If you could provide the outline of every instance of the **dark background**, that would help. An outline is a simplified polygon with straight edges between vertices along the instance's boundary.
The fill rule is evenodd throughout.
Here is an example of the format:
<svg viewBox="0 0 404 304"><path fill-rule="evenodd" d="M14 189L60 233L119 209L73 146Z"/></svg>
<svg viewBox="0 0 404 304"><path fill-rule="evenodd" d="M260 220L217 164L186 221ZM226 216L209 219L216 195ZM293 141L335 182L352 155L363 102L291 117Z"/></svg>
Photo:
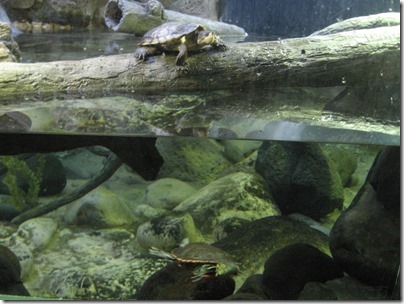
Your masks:
<svg viewBox="0 0 404 304"><path fill-rule="evenodd" d="M253 34L272 36L274 39L279 38L303 37L323 28L338 21L358 16L362 16L392 11L396 12L400 11L400 0L221 0L219 16L221 16L221 21L235 24L244 28L250 35Z"/></svg>

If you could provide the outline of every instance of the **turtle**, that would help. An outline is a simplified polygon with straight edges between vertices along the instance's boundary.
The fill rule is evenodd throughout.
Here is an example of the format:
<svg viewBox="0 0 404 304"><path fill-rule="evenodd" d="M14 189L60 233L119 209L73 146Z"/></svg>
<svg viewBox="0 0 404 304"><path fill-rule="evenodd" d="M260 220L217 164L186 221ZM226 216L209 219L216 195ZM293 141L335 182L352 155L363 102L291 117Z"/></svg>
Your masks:
<svg viewBox="0 0 404 304"><path fill-rule="evenodd" d="M189 52L197 51L207 46L211 46L220 50L226 50L227 48L226 44L212 31L207 31L205 25L194 23L168 22L152 29L145 34L140 42L138 47L135 52L135 57L140 60L144 61L146 57L151 55L160 54L165 51L174 52L179 52L175 63L180 66L184 65L186 61Z"/></svg>
<svg viewBox="0 0 404 304"><path fill-rule="evenodd" d="M163 258L174 260L181 264L191 265L194 266L192 278L194 282L198 281L204 277L209 277L209 275L219 276L230 275L237 275L240 271L238 266L231 255L219 248L203 242L195 242L191 243L183 242L179 247L175 248L170 252L169 252L153 247L149 250L150 254Z"/></svg>

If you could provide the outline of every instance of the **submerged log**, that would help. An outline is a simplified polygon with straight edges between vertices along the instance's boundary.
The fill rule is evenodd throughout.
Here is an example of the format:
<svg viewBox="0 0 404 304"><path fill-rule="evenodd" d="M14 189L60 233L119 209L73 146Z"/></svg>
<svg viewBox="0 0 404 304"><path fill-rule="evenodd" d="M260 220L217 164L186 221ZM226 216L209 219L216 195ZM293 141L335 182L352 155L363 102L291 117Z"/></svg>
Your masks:
<svg viewBox="0 0 404 304"><path fill-rule="evenodd" d="M15 94L76 93L96 92L100 93L119 92L139 93L146 92L225 90L246 90L256 87L270 88L275 87L307 86L316 87L365 85L400 81L400 26L391 26L340 32L324 36L313 36L278 41L234 44L230 44L228 50L222 52L216 51L203 51L197 54L191 54L185 67L175 66L175 56L170 55L150 57L146 62L138 62L132 54L101 57L75 61L63 61L43 63L0 63L0 99L6 100Z"/></svg>

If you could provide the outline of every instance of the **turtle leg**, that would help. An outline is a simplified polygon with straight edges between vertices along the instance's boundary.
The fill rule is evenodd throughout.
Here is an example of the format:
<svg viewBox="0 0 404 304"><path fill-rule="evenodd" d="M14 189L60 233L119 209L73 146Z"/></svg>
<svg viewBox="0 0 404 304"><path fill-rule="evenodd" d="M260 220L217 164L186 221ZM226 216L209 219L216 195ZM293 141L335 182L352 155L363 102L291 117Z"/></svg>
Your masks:
<svg viewBox="0 0 404 304"><path fill-rule="evenodd" d="M182 43L179 47L179 53L176 59L176 64L180 66L184 65L188 56L187 55L187 47L185 43Z"/></svg>
<svg viewBox="0 0 404 304"><path fill-rule="evenodd" d="M147 58L146 57L153 55L157 53L157 48L153 47L144 47L146 46L137 48L134 54L135 57L139 60L143 61Z"/></svg>

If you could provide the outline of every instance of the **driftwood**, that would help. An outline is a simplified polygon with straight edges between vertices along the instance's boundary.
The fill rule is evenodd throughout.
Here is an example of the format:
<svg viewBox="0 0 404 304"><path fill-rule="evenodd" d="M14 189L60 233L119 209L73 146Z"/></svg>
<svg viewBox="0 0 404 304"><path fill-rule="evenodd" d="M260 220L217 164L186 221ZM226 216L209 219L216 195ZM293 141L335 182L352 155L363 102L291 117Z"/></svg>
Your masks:
<svg viewBox="0 0 404 304"><path fill-rule="evenodd" d="M178 22L204 24L208 30L214 31L220 35L224 35L239 36L243 38L247 35L244 29L235 25L181 13L174 11L165 9L161 3L155 0L150 0L145 3L136 2L125 0L109 0L105 8L104 20L106 25L111 29L115 31L131 33L142 35L149 30L166 22L170 22L174 21Z"/></svg>
<svg viewBox="0 0 404 304"><path fill-rule="evenodd" d="M400 26L391 26L342 32L324 36L315 36L277 41L235 44L230 44L228 50L222 52L216 51L205 51L189 56L187 67L176 67L174 55L154 56L143 62L139 62L130 54L93 58L84 60L26 64L16 63L0 63L0 98L6 100L15 94L42 94L47 93L126 92L138 93L147 92L224 90L247 90L252 87L263 87L267 88L300 86L323 87L347 85L380 84L388 82L398 83L400 79Z"/></svg>
<svg viewBox="0 0 404 304"><path fill-rule="evenodd" d="M25 221L29 219L34 218L46 214L78 199L97 187L110 178L123 163L118 157L112 153L107 157L107 162L103 169L94 176L91 180L79 187L69 194L47 204L42 204L23 213L15 217L11 222L15 224L20 224Z"/></svg>

